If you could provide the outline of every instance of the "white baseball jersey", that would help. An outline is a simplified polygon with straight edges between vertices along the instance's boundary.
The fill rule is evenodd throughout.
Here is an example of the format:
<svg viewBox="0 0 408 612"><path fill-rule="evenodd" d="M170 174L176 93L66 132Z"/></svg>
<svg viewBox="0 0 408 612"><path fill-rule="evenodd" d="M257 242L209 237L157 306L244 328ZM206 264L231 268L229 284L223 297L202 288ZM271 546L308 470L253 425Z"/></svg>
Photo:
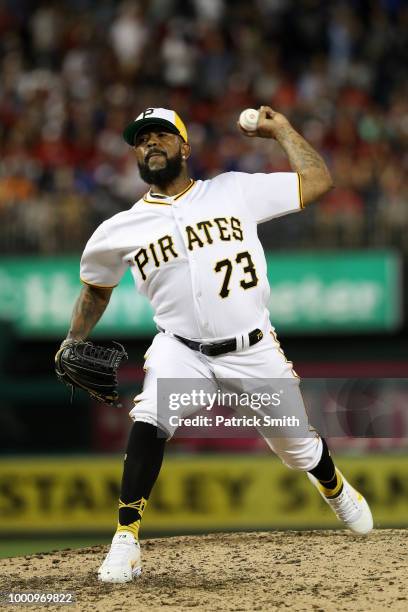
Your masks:
<svg viewBox="0 0 408 612"><path fill-rule="evenodd" d="M112 287L118 284L126 269L130 267L138 291L147 296L153 306L155 323L167 331L192 339L217 340L236 336L256 328L265 329L269 319L268 303L269 289L264 251L257 235L257 224L302 209L300 177L297 173L252 174L228 172L209 180L192 181L184 191L174 196L165 196L149 192L130 209L119 213L102 223L87 242L81 261L81 278L83 282L98 286Z"/></svg>

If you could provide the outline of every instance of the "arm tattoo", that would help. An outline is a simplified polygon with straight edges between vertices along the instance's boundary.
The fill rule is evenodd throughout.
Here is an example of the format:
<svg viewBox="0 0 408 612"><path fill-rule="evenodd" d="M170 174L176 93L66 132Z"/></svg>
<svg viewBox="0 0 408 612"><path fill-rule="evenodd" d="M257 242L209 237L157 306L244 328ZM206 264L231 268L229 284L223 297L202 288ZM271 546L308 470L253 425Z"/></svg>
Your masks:
<svg viewBox="0 0 408 612"><path fill-rule="evenodd" d="M109 301L112 290L108 289L102 289L86 285L82 289L80 294L74 306L69 333L67 337L74 340L82 340L86 338L99 320L106 308Z"/></svg>
<svg viewBox="0 0 408 612"><path fill-rule="evenodd" d="M276 137L278 141L288 156L291 168L295 172L302 178L301 205L308 204L328 191L333 185L330 173L323 159L304 138L289 125Z"/></svg>
<svg viewBox="0 0 408 612"><path fill-rule="evenodd" d="M321 170L325 172L327 171L325 163L321 157L305 139L290 126L279 136L279 141L288 156L291 165L294 171L302 173L310 169Z"/></svg>

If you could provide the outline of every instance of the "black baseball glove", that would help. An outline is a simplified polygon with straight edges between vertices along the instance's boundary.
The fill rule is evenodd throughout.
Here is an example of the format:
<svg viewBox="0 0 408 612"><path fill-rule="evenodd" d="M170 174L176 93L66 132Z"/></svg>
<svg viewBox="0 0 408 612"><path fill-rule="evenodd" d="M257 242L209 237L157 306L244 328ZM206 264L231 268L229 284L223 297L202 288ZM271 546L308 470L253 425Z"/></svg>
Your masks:
<svg viewBox="0 0 408 612"><path fill-rule="evenodd" d="M72 394L77 387L86 390L94 398L110 405L120 406L118 391L117 371L123 359L127 359L127 353L121 344L114 342L117 347L109 348L96 345L89 341L64 341L55 358L55 369L58 379L71 388Z"/></svg>

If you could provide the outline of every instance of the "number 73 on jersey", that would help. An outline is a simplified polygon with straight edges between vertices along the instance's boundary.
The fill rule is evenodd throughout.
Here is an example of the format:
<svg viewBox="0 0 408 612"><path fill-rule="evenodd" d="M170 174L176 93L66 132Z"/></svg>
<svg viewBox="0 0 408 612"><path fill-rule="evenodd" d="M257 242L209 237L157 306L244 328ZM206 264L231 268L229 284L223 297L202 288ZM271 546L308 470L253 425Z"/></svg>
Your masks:
<svg viewBox="0 0 408 612"><path fill-rule="evenodd" d="M219 261L215 264L214 271L217 273L224 272L224 276L219 294L221 298L227 298L230 292L230 282L234 264L240 266L244 275L242 279L240 280L239 285L245 290L255 287L258 283L258 279L252 258L248 251L244 251L237 254L234 260L227 258Z"/></svg>

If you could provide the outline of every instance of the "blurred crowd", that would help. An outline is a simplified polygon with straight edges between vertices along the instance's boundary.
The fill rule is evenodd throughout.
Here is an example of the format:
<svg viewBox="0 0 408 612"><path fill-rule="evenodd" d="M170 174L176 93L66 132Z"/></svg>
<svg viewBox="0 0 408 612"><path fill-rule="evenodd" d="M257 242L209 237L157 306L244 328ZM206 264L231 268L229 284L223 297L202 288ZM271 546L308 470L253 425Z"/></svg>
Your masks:
<svg viewBox="0 0 408 612"><path fill-rule="evenodd" d="M326 157L337 188L302 214L271 223L262 232L269 248L364 248L390 246L408 250L408 186L407 175L408 107L407 62L408 4L403 0L179 0L78 0L62 1L0 0L0 248L2 253L54 253L80 251L96 224L118 211L131 206L147 188L139 178L134 156L120 135L125 125L147 106L162 106L177 110L187 124L192 148L191 171L194 178L206 178L227 170L268 171L288 170L288 163L278 146L267 140L244 138L237 130L236 121L241 109L267 104L287 115L298 130Z"/></svg>

